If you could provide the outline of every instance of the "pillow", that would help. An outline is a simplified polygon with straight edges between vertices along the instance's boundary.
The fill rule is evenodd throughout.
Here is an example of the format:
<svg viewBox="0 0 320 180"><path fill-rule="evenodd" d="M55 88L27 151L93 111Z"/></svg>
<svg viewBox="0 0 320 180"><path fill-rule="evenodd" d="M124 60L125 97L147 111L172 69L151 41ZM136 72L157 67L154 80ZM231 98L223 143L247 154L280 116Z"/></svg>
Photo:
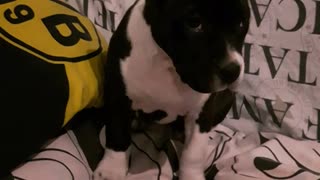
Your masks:
<svg viewBox="0 0 320 180"><path fill-rule="evenodd" d="M106 59L107 45L106 41L99 33L91 21L86 17L81 15L72 7L56 0L35 1L21 0L5 0L0 2L0 12L1 16L0 25L0 57L1 61L0 72L0 78L1 86L0 91L1 107L6 107L1 112L1 121L6 121L6 126L0 126L0 140L1 144L0 153L1 165L12 166L15 161L36 150L42 145L43 141L52 138L59 134L62 128L81 110L93 107L100 107L102 103L103 66ZM19 146L24 143L23 152ZM33 133L24 133L30 131Z"/></svg>
<svg viewBox="0 0 320 180"><path fill-rule="evenodd" d="M46 109L63 105L63 106L53 113L59 114L59 118L63 118L63 124L66 124L80 109L101 105L101 86L103 75L102 69L107 47L105 41L88 18L79 14L74 8L57 0L36 2L37 1L11 0L7 0L0 3L0 13L3 14L3 18L0 22L1 52L2 67L1 72L2 77L1 82L6 82L7 89L4 90L5 94L11 94L9 102L16 100L23 103L29 100L27 97L14 97L12 94L16 95L22 92L26 95L32 96L33 93L41 93L37 97L46 99L45 101L33 99L41 105L45 102L50 105ZM50 109L43 112L51 113ZM11 71L15 74L10 76ZM54 90L56 93L49 93Z"/></svg>

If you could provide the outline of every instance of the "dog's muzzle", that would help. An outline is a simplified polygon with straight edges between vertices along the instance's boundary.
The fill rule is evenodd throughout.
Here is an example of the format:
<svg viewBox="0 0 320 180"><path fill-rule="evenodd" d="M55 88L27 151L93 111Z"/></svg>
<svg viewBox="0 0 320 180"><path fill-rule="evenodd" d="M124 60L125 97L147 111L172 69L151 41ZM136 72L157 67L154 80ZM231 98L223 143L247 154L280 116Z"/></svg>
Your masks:
<svg viewBox="0 0 320 180"><path fill-rule="evenodd" d="M243 58L239 52L235 51L229 51L228 59L225 60L224 64L220 65L218 72L218 78L220 82L221 83L217 83L219 88L216 88L222 90L226 88L233 90L237 89L237 88L242 80L244 75L244 62Z"/></svg>
<svg viewBox="0 0 320 180"><path fill-rule="evenodd" d="M211 89L215 92L222 91L226 89L235 90L238 86L242 78L242 69L241 65L236 62L231 62L217 69L217 73L214 75L213 82L211 85Z"/></svg>
<svg viewBox="0 0 320 180"><path fill-rule="evenodd" d="M226 65L222 67L221 67L219 75L220 75L220 79L224 82L228 84L231 84L237 80L240 75L241 69L241 67L237 61L236 61L229 63Z"/></svg>

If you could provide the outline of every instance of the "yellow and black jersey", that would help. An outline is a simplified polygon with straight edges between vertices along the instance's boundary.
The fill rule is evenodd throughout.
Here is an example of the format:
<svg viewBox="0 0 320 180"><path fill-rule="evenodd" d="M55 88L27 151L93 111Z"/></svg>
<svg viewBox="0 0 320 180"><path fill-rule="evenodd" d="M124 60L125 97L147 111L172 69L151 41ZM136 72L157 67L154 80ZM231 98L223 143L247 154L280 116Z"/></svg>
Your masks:
<svg viewBox="0 0 320 180"><path fill-rule="evenodd" d="M102 36L98 33L94 26L89 19L81 15L75 10L57 0L43 0L39 1L21 0L1 0L0 5L0 100L0 120L10 121L9 126L17 126L17 120L19 126L30 125L31 121L35 123L49 126L51 122L55 122L57 126L63 126L78 112L85 108L98 107L102 105L103 87L103 66L107 49L106 43Z"/></svg>

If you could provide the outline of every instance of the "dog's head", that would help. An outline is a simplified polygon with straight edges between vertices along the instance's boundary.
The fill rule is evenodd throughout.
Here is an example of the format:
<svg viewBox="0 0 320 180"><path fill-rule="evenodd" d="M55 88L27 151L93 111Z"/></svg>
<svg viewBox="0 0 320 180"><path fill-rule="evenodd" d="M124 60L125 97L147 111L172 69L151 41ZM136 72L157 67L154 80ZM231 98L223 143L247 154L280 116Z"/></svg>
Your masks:
<svg viewBox="0 0 320 180"><path fill-rule="evenodd" d="M171 58L175 67L183 82L187 83L193 89L200 92L206 93L218 91L232 86L237 83L243 74L243 60L241 52L245 37L247 33L249 25L250 12L247 0L146 0L144 15L147 22L151 27L153 37L157 43Z"/></svg>

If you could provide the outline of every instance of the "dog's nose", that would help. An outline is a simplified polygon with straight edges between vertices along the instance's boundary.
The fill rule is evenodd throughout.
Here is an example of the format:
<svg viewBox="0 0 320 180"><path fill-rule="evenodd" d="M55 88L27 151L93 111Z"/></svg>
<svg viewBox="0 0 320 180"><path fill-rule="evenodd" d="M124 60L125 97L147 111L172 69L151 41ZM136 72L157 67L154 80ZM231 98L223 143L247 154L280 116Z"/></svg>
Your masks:
<svg viewBox="0 0 320 180"><path fill-rule="evenodd" d="M224 82L230 84L237 80L240 74L240 65L237 63L233 62L231 63L230 63L221 67L220 72L220 79Z"/></svg>

